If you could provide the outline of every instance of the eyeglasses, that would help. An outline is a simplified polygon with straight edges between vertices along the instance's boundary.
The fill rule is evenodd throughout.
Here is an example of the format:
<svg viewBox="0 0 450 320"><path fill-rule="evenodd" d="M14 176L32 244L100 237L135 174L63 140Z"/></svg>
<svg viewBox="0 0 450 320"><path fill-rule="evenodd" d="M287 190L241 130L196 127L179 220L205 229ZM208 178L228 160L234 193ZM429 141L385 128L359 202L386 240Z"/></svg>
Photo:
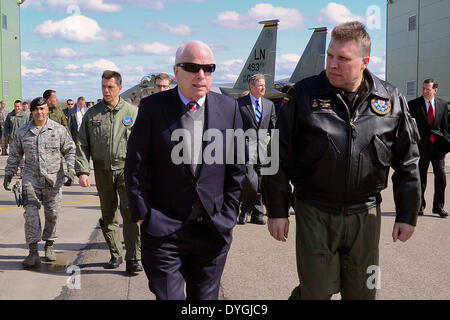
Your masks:
<svg viewBox="0 0 450 320"><path fill-rule="evenodd" d="M198 73L200 70L201 69L206 73L211 73L215 71L216 65L214 64L199 64L187 62L185 63L177 63L176 66L180 67L185 71L193 73Z"/></svg>
<svg viewBox="0 0 450 320"><path fill-rule="evenodd" d="M75 104L73 103L66 103L70 106L73 106Z"/></svg>
<svg viewBox="0 0 450 320"><path fill-rule="evenodd" d="M170 85L162 85L156 84L155 87L159 89L166 89L170 87Z"/></svg>

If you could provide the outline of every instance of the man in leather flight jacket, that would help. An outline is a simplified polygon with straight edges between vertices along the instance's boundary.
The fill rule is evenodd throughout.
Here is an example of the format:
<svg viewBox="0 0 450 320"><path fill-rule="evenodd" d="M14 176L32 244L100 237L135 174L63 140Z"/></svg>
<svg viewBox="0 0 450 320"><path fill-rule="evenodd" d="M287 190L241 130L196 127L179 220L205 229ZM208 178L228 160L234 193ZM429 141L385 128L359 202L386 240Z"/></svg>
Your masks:
<svg viewBox="0 0 450 320"><path fill-rule="evenodd" d="M288 213L290 189L289 182L295 186L297 238L297 263L300 282L299 297L309 299L329 299L333 293L341 292L342 299L375 299L377 284L371 288L367 283L369 266L378 266L378 249L381 209L381 191L387 187L389 170L391 166L395 171L392 177L396 212L393 240L407 241L413 233L420 205L419 156L417 143L419 139L418 129L409 113L406 101L395 87L379 79L367 70L370 52L370 39L363 24L356 22L341 24L333 30L332 37L327 53L327 70L297 83L290 91L290 101L280 112L277 124L280 135L280 169L276 175L263 177L263 183L267 206L269 232L276 239L285 242L289 227Z"/></svg>

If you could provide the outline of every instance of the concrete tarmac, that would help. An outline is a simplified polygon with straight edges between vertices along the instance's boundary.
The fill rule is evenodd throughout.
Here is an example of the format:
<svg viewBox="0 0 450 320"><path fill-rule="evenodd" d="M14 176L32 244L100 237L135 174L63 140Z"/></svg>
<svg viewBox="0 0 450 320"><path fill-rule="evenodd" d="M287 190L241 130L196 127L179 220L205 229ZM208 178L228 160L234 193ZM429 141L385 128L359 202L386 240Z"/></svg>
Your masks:
<svg viewBox="0 0 450 320"><path fill-rule="evenodd" d="M57 262L44 262L43 241L39 245L42 264L37 268L23 269L22 262L29 252L24 237L24 227L23 208L16 207L12 192L6 192L1 185L0 200L0 300L22 299L29 300L154 300L155 296L149 291L147 278L144 273L130 277L125 272L125 263L115 270L107 270L102 267L111 257L98 224L100 216L99 201L94 183L88 188L81 188L77 181L72 187L63 187L63 204L58 227L58 239L55 243ZM420 217L413 237L406 243L399 242L393 243L391 234L395 218L395 207L392 195L392 184L389 180L389 186L383 193L380 250L380 270L381 280L380 299L425 300L450 299L450 218L444 219L431 213L430 208L426 208L424 216ZM295 257L295 216L290 217L290 229L288 241L283 243L271 239L266 226L249 224L235 226L232 246L230 250L221 283L220 299L243 300L286 300L298 282ZM426 192L427 203L431 206L433 193L433 175L431 170L428 175L428 186ZM6 156L0 156L0 178L3 183ZM446 189L446 210L450 212L450 188ZM450 159L447 155L446 173L450 174ZM43 209L41 209L41 219L43 224ZM340 299L339 294L332 299Z"/></svg>

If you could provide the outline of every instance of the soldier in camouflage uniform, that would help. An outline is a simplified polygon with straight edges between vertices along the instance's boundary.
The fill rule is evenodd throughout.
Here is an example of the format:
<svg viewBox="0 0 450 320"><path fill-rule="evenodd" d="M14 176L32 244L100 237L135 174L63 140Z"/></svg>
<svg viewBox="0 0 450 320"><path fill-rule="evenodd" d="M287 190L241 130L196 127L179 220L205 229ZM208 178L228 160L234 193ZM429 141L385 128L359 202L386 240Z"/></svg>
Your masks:
<svg viewBox="0 0 450 320"><path fill-rule="evenodd" d="M11 144L14 138L16 133L20 127L29 121L29 117L23 110L22 104L20 100L16 100L14 103L14 110L9 113L6 119L5 124L5 132L8 138L8 143ZM22 159L19 165L20 171L16 172L19 177L22 177L22 172L24 164Z"/></svg>
<svg viewBox="0 0 450 320"><path fill-rule="evenodd" d="M14 110L9 113L6 118L4 126L6 135L7 135L9 144L10 142L11 144L13 140L18 129L29 120L26 115L24 111L23 113L22 105L20 100L16 100L14 104Z"/></svg>
<svg viewBox="0 0 450 320"><path fill-rule="evenodd" d="M63 126L48 118L49 109L44 98L35 98L30 105L30 109L33 119L19 129L10 147L10 152L5 170L5 179L3 185L6 190L10 190L9 187L13 174L25 154L25 164L23 172L23 182L22 193L25 223L25 239L31 251L22 264L26 267L30 267L40 264L40 259L38 251L38 243L41 239L45 241L45 256L49 262L57 260L53 250L53 243L56 237L58 215L61 209L62 185L71 185L74 177L75 144ZM42 203L44 207L45 219L45 225L42 234L39 212ZM68 173L65 177L61 155L63 155L67 166Z"/></svg>
<svg viewBox="0 0 450 320"><path fill-rule="evenodd" d="M70 135L70 131L68 127L67 119L63 111L59 109L57 105L58 101L56 94L56 91L49 89L43 93L43 97L46 101L49 108L49 111L48 118L64 126L69 133Z"/></svg>
<svg viewBox="0 0 450 320"><path fill-rule="evenodd" d="M101 102L89 109L85 114L78 134L75 169L81 186L86 188L90 185L89 179L90 165L89 161L92 156L96 186L99 194L102 214L100 225L111 254L111 259L104 267L108 269L118 268L122 261L122 243L120 239L120 228L116 213L118 206L118 197L120 201L120 210L123 220L123 234L126 251L126 270L130 275L143 270L140 264L141 256L140 230L138 224L130 221L131 215L124 180L124 172L127 144L138 111L136 107L124 101L119 95L122 85L122 79L119 73L112 71L105 71L102 76L102 91L104 98Z"/></svg>
<svg viewBox="0 0 450 320"><path fill-rule="evenodd" d="M8 111L6 108L6 103L3 99L0 102L0 146L2 151L1 155L8 155L7 151L8 145L8 138L5 131L4 126L6 119L8 115Z"/></svg>

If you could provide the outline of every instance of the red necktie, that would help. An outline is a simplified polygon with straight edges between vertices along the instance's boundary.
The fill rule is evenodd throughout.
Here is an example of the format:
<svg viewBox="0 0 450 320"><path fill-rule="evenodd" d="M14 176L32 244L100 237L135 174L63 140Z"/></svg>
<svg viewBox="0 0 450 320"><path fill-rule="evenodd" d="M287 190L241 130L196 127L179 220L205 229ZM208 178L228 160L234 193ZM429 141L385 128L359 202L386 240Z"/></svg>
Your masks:
<svg viewBox="0 0 450 320"><path fill-rule="evenodd" d="M188 104L189 109L193 112L195 112L198 108L198 103L195 101L190 101Z"/></svg>
<svg viewBox="0 0 450 320"><path fill-rule="evenodd" d="M429 100L428 117L429 119L430 127L433 127L434 121L434 112L432 102L432 100ZM433 144L435 142L436 138L434 134L432 133L431 132L430 140Z"/></svg>

